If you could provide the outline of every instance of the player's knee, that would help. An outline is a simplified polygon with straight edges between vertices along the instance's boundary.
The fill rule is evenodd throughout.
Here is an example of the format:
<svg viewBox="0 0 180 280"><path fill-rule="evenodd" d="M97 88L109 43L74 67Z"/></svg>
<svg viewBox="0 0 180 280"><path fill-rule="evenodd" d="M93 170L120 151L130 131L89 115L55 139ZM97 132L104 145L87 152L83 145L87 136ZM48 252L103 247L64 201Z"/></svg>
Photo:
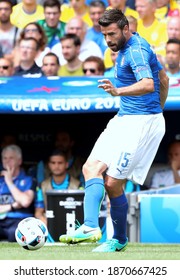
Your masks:
<svg viewBox="0 0 180 280"><path fill-rule="evenodd" d="M93 166L90 162L86 161L86 162L83 166L82 168L83 174L85 177L89 175L91 173L92 173L93 170Z"/></svg>
<svg viewBox="0 0 180 280"><path fill-rule="evenodd" d="M108 176L107 176L105 180L105 188L108 194L109 194L113 196L117 196L121 195L124 191L124 184L125 180L118 180L114 178L112 178Z"/></svg>
<svg viewBox="0 0 180 280"><path fill-rule="evenodd" d="M98 161L94 161L88 160L83 166L82 170L83 172L84 177L87 179L91 178L92 177L98 177L102 174L105 169L105 168L102 163Z"/></svg>
<svg viewBox="0 0 180 280"><path fill-rule="evenodd" d="M108 193L115 189L115 187L113 183L109 180L106 180L105 183L105 188Z"/></svg>

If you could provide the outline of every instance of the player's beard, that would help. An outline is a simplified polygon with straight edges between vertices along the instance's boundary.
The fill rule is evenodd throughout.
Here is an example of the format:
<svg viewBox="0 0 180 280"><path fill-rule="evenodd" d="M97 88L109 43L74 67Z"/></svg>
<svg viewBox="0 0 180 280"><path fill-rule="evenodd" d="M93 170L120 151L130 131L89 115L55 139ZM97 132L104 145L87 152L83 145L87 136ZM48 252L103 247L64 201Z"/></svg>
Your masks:
<svg viewBox="0 0 180 280"><path fill-rule="evenodd" d="M117 51L121 50L124 46L126 42L126 39L124 35L122 33L122 36L120 40L118 42L117 47Z"/></svg>
<svg viewBox="0 0 180 280"><path fill-rule="evenodd" d="M123 36L123 32L121 38L117 43L118 44L108 44L109 48L113 51L116 52L122 49L124 46L126 42L126 39L124 35Z"/></svg>

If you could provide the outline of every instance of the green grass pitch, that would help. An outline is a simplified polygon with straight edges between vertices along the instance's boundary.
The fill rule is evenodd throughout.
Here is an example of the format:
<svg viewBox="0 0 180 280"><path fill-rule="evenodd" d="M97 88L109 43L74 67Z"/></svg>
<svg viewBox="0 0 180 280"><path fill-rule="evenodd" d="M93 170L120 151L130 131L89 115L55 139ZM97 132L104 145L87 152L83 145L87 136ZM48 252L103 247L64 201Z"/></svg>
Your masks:
<svg viewBox="0 0 180 280"><path fill-rule="evenodd" d="M93 253L92 249L98 245L89 243L85 244L67 245L58 243L49 243L45 244L45 246L38 250L33 251L29 251L22 248L16 243L0 242L0 260L180 260L180 244L151 244L133 243L129 243L127 250L123 252L103 253Z"/></svg>

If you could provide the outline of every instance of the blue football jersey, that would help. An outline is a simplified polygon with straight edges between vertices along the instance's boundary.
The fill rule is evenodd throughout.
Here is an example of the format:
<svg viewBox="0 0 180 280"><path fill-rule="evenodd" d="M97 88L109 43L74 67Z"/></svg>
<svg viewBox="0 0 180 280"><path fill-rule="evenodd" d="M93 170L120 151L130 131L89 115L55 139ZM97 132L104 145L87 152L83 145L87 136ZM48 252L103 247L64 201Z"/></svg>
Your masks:
<svg viewBox="0 0 180 280"><path fill-rule="evenodd" d="M156 55L147 41L141 37L140 37L138 33L133 33L133 35L126 43L123 49L120 50L118 56L116 60L115 69L115 81L117 88L129 86L139 81L143 78L148 78L153 79L155 91L143 95L137 96L120 96L120 108L117 115L142 114L154 114L161 113L162 109L160 103L160 83L159 79L158 74L162 67L158 61Z"/></svg>

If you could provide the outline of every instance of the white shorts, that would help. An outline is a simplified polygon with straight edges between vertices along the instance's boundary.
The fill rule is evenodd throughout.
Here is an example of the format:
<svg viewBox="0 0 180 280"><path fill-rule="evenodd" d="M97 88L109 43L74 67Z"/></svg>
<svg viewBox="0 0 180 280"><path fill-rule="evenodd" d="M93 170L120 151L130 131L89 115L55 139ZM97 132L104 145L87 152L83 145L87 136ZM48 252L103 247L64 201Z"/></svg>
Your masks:
<svg viewBox="0 0 180 280"><path fill-rule="evenodd" d="M106 174L114 178L121 179L128 179L141 185L144 183L148 172L156 154L160 143L165 133L165 122L162 113L158 114L148 115L132 115L116 116L110 120L105 130L101 134L95 144L89 157L91 159L101 161L107 165L107 169Z"/></svg>

